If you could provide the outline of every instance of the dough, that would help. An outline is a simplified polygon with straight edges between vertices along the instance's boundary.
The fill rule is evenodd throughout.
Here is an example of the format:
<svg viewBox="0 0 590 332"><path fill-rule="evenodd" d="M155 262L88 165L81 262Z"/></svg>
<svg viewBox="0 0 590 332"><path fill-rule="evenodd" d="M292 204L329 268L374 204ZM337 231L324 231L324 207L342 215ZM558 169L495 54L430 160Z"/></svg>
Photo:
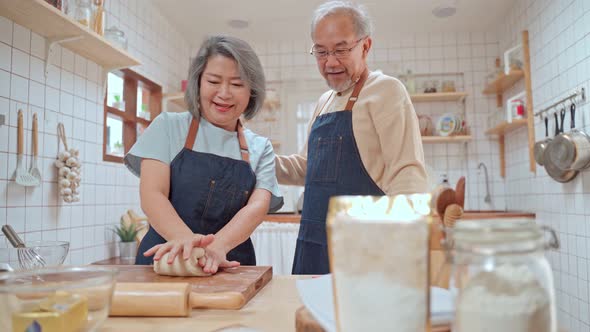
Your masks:
<svg viewBox="0 0 590 332"><path fill-rule="evenodd" d="M179 276L210 276L210 273L205 273L202 268L198 264L198 259L204 256L205 252L203 248L193 248L190 256L188 260L184 260L181 253L176 256L172 264L168 264L169 252L163 255L159 260L154 262L154 270L158 275Z"/></svg>

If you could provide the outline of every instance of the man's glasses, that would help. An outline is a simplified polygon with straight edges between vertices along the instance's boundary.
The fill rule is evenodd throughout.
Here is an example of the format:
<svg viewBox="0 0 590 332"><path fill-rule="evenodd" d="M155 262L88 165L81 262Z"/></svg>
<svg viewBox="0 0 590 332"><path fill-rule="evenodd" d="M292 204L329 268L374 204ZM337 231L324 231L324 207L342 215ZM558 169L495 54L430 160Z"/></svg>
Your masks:
<svg viewBox="0 0 590 332"><path fill-rule="evenodd" d="M361 40L366 39L363 37L354 42L353 46L349 48L338 48L332 51L329 51L325 49L316 47L316 45L312 46L310 53L318 59L326 59L330 55L334 55L338 59L342 59L348 57L353 49L358 45Z"/></svg>

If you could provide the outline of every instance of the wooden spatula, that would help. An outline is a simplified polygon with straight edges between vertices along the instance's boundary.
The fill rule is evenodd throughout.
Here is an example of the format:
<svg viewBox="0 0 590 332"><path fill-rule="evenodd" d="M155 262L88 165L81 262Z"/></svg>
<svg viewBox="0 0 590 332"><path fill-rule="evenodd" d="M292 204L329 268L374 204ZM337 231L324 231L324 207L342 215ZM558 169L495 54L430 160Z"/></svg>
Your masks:
<svg viewBox="0 0 590 332"><path fill-rule="evenodd" d="M455 193L454 189L450 188L441 188L435 195L435 208L442 221L442 219L447 206L455 203L456 201Z"/></svg>
<svg viewBox="0 0 590 332"><path fill-rule="evenodd" d="M464 176L461 176L456 185L455 194L456 199L456 203L463 209L464 209L465 194L465 184L466 180Z"/></svg>

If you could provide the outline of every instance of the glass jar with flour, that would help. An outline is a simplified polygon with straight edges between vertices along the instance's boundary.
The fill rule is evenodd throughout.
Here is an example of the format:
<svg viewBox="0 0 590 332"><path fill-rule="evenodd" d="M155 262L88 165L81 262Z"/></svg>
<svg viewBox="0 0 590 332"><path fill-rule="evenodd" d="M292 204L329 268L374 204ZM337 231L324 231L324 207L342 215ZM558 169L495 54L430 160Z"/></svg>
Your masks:
<svg viewBox="0 0 590 332"><path fill-rule="evenodd" d="M455 317L453 325L453 332L476 332L491 331L514 332L557 332L554 285L552 271L544 253L546 249L558 248L559 244L556 233L549 227L537 225L534 220L525 218L517 219L496 219L458 222L452 229L446 230L447 238L444 244L452 265L450 289L455 296ZM545 236L546 231L550 235L547 240Z"/></svg>
<svg viewBox="0 0 590 332"><path fill-rule="evenodd" d="M406 332L425 331L428 325L429 309L428 247L429 235L430 195L426 194L406 196L402 195L393 197L351 196L331 197L327 218L328 251L334 291L335 315L339 332L356 331L391 331Z"/></svg>

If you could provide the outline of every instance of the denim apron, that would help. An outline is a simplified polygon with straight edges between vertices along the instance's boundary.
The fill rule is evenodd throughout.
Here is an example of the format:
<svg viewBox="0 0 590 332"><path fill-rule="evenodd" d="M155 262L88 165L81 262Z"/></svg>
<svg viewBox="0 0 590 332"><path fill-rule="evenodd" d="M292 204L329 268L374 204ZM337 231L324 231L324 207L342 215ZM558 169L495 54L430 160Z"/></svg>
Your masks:
<svg viewBox="0 0 590 332"><path fill-rule="evenodd" d="M256 181L256 177L250 166L248 149L241 124L238 119L236 130L239 142L242 160L237 160L208 153L198 152L192 150L196 138L199 125L199 118L193 118L191 122L184 148L179 152L170 164L170 185L169 200L180 217L193 233L206 234L215 234L225 226L241 208L245 206L254 188ZM147 257L142 256L145 251L158 244L165 243L165 239L150 226L149 230L141 241L136 258L136 264L147 265L153 264L153 256ZM255 253L251 239L247 239L227 254L227 260L234 260L239 262L243 265L256 265Z"/></svg>
<svg viewBox="0 0 590 332"><path fill-rule="evenodd" d="M306 175L303 207L293 266L292 274L326 274L330 272L327 246L326 219L329 200L330 196L345 195L384 195L383 191L377 186L366 170L362 162L354 136L352 125L352 108L368 75L366 69L357 82L346 106L345 110L324 114L317 117L312 127L308 142L307 171Z"/></svg>

